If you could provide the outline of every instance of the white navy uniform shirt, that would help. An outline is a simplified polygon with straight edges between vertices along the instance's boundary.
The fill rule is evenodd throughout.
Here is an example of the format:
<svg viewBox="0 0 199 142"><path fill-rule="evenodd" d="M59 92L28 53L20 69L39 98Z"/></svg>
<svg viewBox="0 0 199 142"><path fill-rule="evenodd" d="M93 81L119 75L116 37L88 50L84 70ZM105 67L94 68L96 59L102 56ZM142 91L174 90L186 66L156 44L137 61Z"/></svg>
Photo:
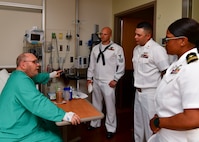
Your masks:
<svg viewBox="0 0 199 142"><path fill-rule="evenodd" d="M168 55L166 52L165 48L161 46L157 43L151 38L144 46L137 45L134 49L133 54L132 63L133 61L134 71L134 86L138 88L156 88L161 79L161 71L163 71L169 67L169 62Z"/></svg>
<svg viewBox="0 0 199 142"><path fill-rule="evenodd" d="M156 110L159 117L170 117L182 112L185 109L199 108L199 88L198 84L199 76L199 61L196 61L189 64L187 64L186 57L190 52L195 52L199 58L197 51L197 49L192 49L181 56L178 61L174 62L167 70L167 71L159 85L157 89L157 91L155 95L155 100ZM161 130L148 141L151 142L157 142L161 139L161 142L198 142L199 140L199 128L191 130L183 131L177 131L161 128Z"/></svg>
<svg viewBox="0 0 199 142"><path fill-rule="evenodd" d="M89 67L87 73L87 78L88 80L92 80L92 78L94 78L103 82L107 82L108 84L111 80L115 80L117 81L123 76L125 68L125 61L123 49L122 47L116 44L111 41L110 44L111 44L105 52L103 52L105 59L105 65L103 65L102 58L101 56L97 64L97 58L99 53L100 53L99 49L100 47L102 52L107 45L102 45L101 43L93 47L93 48L90 55L90 62Z"/></svg>

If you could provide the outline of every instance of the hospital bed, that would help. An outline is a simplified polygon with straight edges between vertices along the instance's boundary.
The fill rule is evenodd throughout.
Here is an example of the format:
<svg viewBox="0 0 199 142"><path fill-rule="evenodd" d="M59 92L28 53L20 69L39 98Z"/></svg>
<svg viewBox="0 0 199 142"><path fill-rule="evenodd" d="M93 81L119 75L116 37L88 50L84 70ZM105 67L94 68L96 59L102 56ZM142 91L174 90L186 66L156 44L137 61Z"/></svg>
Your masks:
<svg viewBox="0 0 199 142"><path fill-rule="evenodd" d="M16 69L15 67L0 67L0 95L1 93L1 92L10 74L10 73Z"/></svg>

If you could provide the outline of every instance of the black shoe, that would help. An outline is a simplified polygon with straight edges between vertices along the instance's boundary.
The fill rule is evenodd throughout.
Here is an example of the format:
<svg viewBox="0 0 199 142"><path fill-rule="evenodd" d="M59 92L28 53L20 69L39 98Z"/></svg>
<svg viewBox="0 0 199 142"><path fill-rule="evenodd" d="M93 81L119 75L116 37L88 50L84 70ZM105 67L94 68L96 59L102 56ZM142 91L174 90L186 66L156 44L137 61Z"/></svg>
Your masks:
<svg viewBox="0 0 199 142"><path fill-rule="evenodd" d="M87 128L87 130L93 130L97 128L94 127L89 125Z"/></svg>
<svg viewBox="0 0 199 142"><path fill-rule="evenodd" d="M114 135L114 133L112 132L107 132L106 138L107 137L109 139L113 137Z"/></svg>

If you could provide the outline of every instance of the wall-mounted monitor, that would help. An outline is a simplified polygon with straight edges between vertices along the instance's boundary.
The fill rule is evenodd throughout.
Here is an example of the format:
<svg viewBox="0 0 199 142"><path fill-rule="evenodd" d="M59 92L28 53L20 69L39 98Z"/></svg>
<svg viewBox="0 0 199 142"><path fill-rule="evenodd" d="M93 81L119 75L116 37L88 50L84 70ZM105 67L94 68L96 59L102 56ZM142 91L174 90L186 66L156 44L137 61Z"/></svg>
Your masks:
<svg viewBox="0 0 199 142"><path fill-rule="evenodd" d="M34 28L30 30L27 30L25 36L25 37L28 42L32 44L34 44L43 43L44 41L44 34L43 30L39 30Z"/></svg>

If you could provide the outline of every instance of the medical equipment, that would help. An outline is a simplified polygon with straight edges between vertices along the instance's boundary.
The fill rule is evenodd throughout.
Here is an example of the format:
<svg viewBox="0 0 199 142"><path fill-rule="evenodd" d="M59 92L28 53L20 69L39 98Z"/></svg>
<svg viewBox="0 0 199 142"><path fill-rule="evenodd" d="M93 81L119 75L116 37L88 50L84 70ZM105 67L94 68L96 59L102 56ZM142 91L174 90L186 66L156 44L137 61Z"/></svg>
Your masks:
<svg viewBox="0 0 199 142"><path fill-rule="evenodd" d="M28 30L25 31L25 33L23 43L23 52L26 52L34 54L38 59L40 61L42 61L42 48L44 40L44 34L43 30L38 29L36 26L33 26L32 29Z"/></svg>
<svg viewBox="0 0 199 142"><path fill-rule="evenodd" d="M25 37L25 38L28 42L32 44L37 44L45 42L44 41L44 31L37 28L38 27L33 27L32 29L28 30L26 30Z"/></svg>

